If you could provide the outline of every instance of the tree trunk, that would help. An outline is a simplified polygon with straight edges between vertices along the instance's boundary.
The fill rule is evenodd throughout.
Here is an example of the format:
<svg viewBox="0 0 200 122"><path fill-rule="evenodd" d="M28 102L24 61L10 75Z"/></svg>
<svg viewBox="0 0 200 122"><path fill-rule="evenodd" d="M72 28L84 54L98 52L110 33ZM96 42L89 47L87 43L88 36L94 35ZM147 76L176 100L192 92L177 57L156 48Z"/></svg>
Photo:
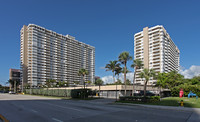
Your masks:
<svg viewBox="0 0 200 122"><path fill-rule="evenodd" d="M137 68L135 68L133 81L133 85L132 96L134 96L134 85L136 72Z"/></svg>
<svg viewBox="0 0 200 122"><path fill-rule="evenodd" d="M125 61L124 73L124 77L125 89L125 97L126 95L126 63Z"/></svg>
<svg viewBox="0 0 200 122"><path fill-rule="evenodd" d="M14 82L14 93L16 93L16 79Z"/></svg>
<svg viewBox="0 0 200 122"><path fill-rule="evenodd" d="M115 83L114 72L113 73L113 83Z"/></svg>
<svg viewBox="0 0 200 122"><path fill-rule="evenodd" d="M144 98L146 101L146 89L147 81L145 81L144 88Z"/></svg>
<svg viewBox="0 0 200 122"><path fill-rule="evenodd" d="M160 92L159 90L160 99L161 97L161 86L159 86Z"/></svg>

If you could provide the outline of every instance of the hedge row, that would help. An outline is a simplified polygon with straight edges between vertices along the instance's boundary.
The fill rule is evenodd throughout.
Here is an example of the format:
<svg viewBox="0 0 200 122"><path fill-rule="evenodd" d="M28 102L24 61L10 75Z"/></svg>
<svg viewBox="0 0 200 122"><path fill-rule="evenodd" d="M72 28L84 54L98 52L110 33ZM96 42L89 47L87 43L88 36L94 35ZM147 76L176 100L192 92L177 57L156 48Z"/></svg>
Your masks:
<svg viewBox="0 0 200 122"><path fill-rule="evenodd" d="M31 91L31 94L36 95L52 96L66 97L79 98L83 98L85 94L85 97L88 97L89 95L93 95L93 92L89 89L84 89L86 90L82 89L25 89L25 94L30 94Z"/></svg>
<svg viewBox="0 0 200 122"><path fill-rule="evenodd" d="M122 96L121 98L120 96L120 101L131 101L144 102L155 102L160 101L160 96L148 96L145 98L142 96Z"/></svg>
<svg viewBox="0 0 200 122"><path fill-rule="evenodd" d="M198 85L181 85L177 86L171 89L171 95L174 97L178 97L179 95L180 89L183 89L184 93L184 96L187 97L190 91L191 91L196 94L198 95L196 96L200 96L200 86Z"/></svg>

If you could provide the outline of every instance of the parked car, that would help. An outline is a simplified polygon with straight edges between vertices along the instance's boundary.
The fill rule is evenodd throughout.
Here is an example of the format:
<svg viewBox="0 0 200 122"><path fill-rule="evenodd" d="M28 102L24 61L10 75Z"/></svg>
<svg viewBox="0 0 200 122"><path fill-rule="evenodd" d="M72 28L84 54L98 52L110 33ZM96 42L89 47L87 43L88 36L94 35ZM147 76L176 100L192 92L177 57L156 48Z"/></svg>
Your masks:
<svg viewBox="0 0 200 122"><path fill-rule="evenodd" d="M13 91L9 91L9 94L17 94Z"/></svg>
<svg viewBox="0 0 200 122"><path fill-rule="evenodd" d="M158 95L149 91L146 91L146 96L156 96ZM138 96L143 96L144 95L144 91L140 91L138 94L140 95Z"/></svg>

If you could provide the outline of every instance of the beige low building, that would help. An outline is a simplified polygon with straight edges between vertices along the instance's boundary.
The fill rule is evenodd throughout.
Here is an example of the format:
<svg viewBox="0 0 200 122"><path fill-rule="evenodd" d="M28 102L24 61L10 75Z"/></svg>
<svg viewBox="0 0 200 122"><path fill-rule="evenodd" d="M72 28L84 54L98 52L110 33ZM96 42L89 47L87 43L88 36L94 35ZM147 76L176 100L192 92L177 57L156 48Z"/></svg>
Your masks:
<svg viewBox="0 0 200 122"><path fill-rule="evenodd" d="M105 86L100 86L100 96L106 98L116 98L116 92L117 94L117 98L121 97L119 96L124 96L125 86L126 85L107 85ZM152 93L159 94L159 89L156 87L151 86L147 86L147 91L151 91ZM142 85L135 85L134 88L135 93L139 93L137 92L142 91L144 90L144 86ZM128 85L126 86L127 92L128 97L129 95L131 96L133 88L133 85ZM99 91L99 86L86 86L87 90L88 89ZM79 86L77 87L63 87L59 88L60 89L79 89L83 88L83 86ZM58 89L58 88L48 88L51 89ZM164 91L163 88L162 91Z"/></svg>

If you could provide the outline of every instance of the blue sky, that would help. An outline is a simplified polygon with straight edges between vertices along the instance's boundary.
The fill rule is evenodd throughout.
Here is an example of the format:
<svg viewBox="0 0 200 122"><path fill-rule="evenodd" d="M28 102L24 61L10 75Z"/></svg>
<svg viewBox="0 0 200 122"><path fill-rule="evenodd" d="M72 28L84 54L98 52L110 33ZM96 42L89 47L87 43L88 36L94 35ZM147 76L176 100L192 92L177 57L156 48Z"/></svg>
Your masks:
<svg viewBox="0 0 200 122"><path fill-rule="evenodd" d="M101 69L111 60L117 60L119 54L124 51L129 51L132 56L133 54L133 49L134 33L141 31L146 26L151 27L157 25L163 25L175 43L179 48L181 52L181 57L180 62L181 66L185 68L183 71L191 70L191 66L195 66L199 72L200 58L199 54L200 52L200 41L199 37L200 33L200 1L196 0L175 0L162 1L160 0L95 0L17 0L19 1L11 0L0 0L0 54L1 58L0 63L0 82L6 82L9 78L9 68L20 68L20 30L23 25L27 25L30 23L36 24L64 35L69 34L76 37L76 39L85 43L95 46L96 50L96 65L95 67L96 75L102 77L111 75L111 72L105 72L105 69Z"/></svg>

